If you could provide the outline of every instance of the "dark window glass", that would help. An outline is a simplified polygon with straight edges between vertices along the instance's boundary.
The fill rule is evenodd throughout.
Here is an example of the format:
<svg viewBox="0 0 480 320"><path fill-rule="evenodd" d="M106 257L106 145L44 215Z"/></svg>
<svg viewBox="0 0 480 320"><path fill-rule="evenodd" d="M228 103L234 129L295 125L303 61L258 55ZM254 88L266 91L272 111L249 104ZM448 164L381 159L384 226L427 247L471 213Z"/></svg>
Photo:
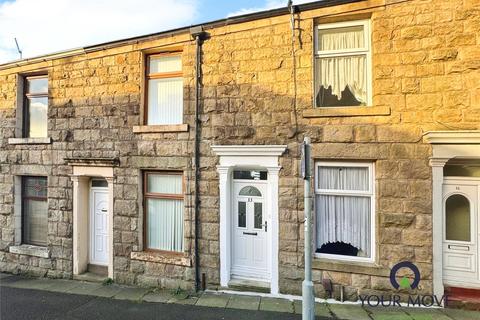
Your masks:
<svg viewBox="0 0 480 320"><path fill-rule="evenodd" d="M237 170L239 171L234 171L234 179L249 180L267 180L267 171L246 170Z"/></svg>
<svg viewBox="0 0 480 320"><path fill-rule="evenodd" d="M260 191L255 187L251 186L246 186L241 189L239 193L240 196L254 196L261 197L262 195Z"/></svg>
<svg viewBox="0 0 480 320"><path fill-rule="evenodd" d="M108 187L108 182L106 180L100 179L94 179L96 180L92 180L92 187Z"/></svg>
<svg viewBox="0 0 480 320"><path fill-rule="evenodd" d="M259 202L257 203L258 202L254 203L254 228L259 229L263 228L262 227L263 216L262 207L262 203Z"/></svg>
<svg viewBox="0 0 480 320"><path fill-rule="evenodd" d="M22 200L23 218L22 225L23 243L27 244L43 246L47 245L47 227L48 217L47 194L47 177L24 177L22 182L23 184Z"/></svg>
<svg viewBox="0 0 480 320"><path fill-rule="evenodd" d="M238 227L246 228L246 202L240 201L242 202L238 202Z"/></svg>

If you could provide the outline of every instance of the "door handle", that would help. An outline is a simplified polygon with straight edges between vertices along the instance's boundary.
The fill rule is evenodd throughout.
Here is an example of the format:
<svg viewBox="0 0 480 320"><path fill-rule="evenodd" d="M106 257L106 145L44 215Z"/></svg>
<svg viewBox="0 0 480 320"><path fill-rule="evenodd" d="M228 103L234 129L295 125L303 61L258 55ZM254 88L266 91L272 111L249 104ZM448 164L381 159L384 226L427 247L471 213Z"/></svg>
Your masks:
<svg viewBox="0 0 480 320"><path fill-rule="evenodd" d="M244 235L252 235L256 236L257 234L257 232L243 232Z"/></svg>
<svg viewBox="0 0 480 320"><path fill-rule="evenodd" d="M266 220L264 224L262 224L262 228L263 226L265 228L265 232L267 232L268 227L267 229L268 225Z"/></svg>
<svg viewBox="0 0 480 320"><path fill-rule="evenodd" d="M100 210L103 212L107 212L109 210L105 209Z"/></svg>

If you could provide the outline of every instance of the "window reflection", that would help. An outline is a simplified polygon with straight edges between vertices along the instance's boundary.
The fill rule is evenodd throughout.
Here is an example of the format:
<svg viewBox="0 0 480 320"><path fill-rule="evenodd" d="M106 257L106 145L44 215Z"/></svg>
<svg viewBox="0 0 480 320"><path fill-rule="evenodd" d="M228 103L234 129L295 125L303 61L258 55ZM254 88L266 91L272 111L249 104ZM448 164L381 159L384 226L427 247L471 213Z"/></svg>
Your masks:
<svg viewBox="0 0 480 320"><path fill-rule="evenodd" d="M29 128L28 137L47 137L47 116L48 102L48 98L44 97L42 98L34 98L28 99L29 111Z"/></svg>

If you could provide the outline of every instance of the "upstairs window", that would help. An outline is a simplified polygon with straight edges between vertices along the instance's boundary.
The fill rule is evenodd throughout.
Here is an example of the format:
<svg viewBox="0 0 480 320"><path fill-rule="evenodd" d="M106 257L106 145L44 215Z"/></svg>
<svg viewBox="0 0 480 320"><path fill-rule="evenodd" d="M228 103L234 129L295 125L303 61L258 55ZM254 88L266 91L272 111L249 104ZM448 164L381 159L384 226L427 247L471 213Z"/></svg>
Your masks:
<svg viewBox="0 0 480 320"><path fill-rule="evenodd" d="M25 94L24 99L23 122L23 134L25 138L32 138L47 137L47 125L48 103L48 78L45 74L41 76L29 76L25 77L24 90Z"/></svg>
<svg viewBox="0 0 480 320"><path fill-rule="evenodd" d="M315 99L317 107L342 107L365 106L371 104L371 74L370 29L368 20L346 22L317 25L316 40L315 69Z"/></svg>
<svg viewBox="0 0 480 320"><path fill-rule="evenodd" d="M46 246L47 244L47 226L48 216L47 193L47 177L40 177L26 176L22 178L22 229L22 243L31 245Z"/></svg>
<svg viewBox="0 0 480 320"><path fill-rule="evenodd" d="M182 62L180 53L170 53L168 54L151 55L147 57L147 92L146 96L147 102L147 106L145 114L145 123L148 125L170 125L183 123L183 89Z"/></svg>

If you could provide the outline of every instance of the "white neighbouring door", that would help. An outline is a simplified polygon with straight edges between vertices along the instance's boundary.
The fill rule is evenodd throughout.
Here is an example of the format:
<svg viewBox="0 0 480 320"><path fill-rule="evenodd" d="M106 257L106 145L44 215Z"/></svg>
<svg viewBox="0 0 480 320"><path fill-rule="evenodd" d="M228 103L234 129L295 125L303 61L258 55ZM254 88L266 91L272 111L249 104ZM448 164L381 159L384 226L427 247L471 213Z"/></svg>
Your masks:
<svg viewBox="0 0 480 320"><path fill-rule="evenodd" d="M231 278L270 282L268 234L268 220L267 211L268 205L266 199L267 185L266 181L252 181L234 181L233 184L232 233L232 255Z"/></svg>
<svg viewBox="0 0 480 320"><path fill-rule="evenodd" d="M108 244L108 192L106 188L92 188L90 194L90 220L89 218L90 238L89 263L97 265L108 265L108 255L109 251Z"/></svg>
<svg viewBox="0 0 480 320"><path fill-rule="evenodd" d="M479 229L480 218L479 215L480 179L453 179L445 178L443 188L443 216L444 220L443 241L443 275L445 284L451 286L457 286L473 288L480 288L479 255L479 242L480 238Z"/></svg>

